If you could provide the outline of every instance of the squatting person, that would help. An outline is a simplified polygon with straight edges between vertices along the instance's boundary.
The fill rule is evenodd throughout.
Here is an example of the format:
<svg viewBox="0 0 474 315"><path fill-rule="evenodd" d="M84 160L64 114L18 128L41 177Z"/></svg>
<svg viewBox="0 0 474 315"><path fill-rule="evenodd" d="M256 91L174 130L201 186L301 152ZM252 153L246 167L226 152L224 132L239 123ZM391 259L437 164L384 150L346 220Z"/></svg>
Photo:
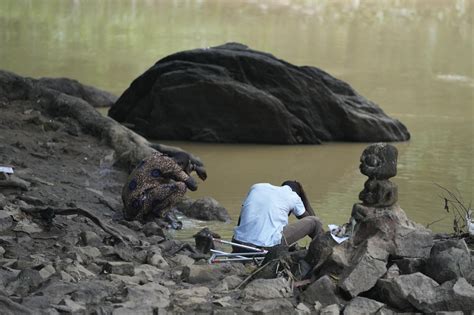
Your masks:
<svg viewBox="0 0 474 315"><path fill-rule="evenodd" d="M130 174L127 181L122 190L122 198L124 206L124 217L128 220L138 220L144 222L151 218L165 218L168 214L173 206L183 197L187 189L194 191L197 189L197 184L194 178L189 175L194 170L203 181L207 176L204 167L192 163L188 154L181 152L176 153L171 157L156 151L155 153L141 161Z"/></svg>

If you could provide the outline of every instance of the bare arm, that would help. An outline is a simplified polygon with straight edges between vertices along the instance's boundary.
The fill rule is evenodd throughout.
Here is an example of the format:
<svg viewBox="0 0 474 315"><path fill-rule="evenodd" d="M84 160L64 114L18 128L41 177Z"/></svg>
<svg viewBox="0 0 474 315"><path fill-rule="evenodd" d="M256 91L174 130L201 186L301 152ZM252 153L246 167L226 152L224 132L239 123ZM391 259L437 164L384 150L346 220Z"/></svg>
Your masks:
<svg viewBox="0 0 474 315"><path fill-rule="evenodd" d="M193 177L189 176L172 158L166 156L162 156L161 170L164 177L172 178L174 181L184 182L189 189L193 191L197 190L197 184Z"/></svg>
<svg viewBox="0 0 474 315"><path fill-rule="evenodd" d="M313 209L310 204L305 192L301 186L301 192L300 196L303 203L305 207L306 211L302 216L296 218L298 218L299 219L306 216L315 216L315 213Z"/></svg>

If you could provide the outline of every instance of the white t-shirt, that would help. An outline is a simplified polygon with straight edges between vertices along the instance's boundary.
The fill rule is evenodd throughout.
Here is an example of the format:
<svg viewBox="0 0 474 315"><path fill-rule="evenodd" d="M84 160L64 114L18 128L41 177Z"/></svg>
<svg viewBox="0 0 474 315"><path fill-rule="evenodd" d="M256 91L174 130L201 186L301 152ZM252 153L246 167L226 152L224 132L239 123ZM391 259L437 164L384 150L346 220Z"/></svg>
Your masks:
<svg viewBox="0 0 474 315"><path fill-rule="evenodd" d="M288 186L276 186L266 183L259 183L252 186L243 204L240 215L240 225L234 228L234 238L239 241L256 245L256 246L269 247L277 245L281 243L282 233L283 228L288 224L288 215L291 210L295 215L300 216L306 211L303 203L300 197Z"/></svg>

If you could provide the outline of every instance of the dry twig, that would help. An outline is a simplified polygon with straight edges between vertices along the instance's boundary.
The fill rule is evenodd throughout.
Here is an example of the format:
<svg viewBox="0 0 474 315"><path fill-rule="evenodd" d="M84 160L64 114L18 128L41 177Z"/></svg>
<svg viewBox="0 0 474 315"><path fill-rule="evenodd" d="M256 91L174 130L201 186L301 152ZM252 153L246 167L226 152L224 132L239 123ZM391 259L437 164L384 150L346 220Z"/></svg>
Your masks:
<svg viewBox="0 0 474 315"><path fill-rule="evenodd" d="M52 208L49 207L45 208L21 208L22 211L29 214L39 214L48 212L52 212L53 215L80 215L85 216L107 233L122 243L127 244L127 243L121 233L113 228L105 224L96 216L90 212L84 209L80 208Z"/></svg>

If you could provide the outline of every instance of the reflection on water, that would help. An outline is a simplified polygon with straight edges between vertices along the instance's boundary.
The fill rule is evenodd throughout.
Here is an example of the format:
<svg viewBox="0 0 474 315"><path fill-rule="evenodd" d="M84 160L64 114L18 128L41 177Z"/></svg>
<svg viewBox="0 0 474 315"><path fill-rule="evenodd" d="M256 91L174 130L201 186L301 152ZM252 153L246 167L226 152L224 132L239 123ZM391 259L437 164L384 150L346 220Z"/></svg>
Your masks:
<svg viewBox="0 0 474 315"><path fill-rule="evenodd" d="M445 215L436 183L461 192L466 200L474 200L473 185L474 130L472 20L473 0L317 0L229 1L207 0L194 1L80 0L1 0L0 5L0 67L30 76L66 76L119 94L140 74L160 58L180 50L217 45L230 41L242 42L253 48L263 50L296 64L317 66L348 82L362 94L380 104L387 113L403 121L413 135L410 142L397 144L399 151L399 175L393 180L399 185L400 205L416 220L425 225ZM179 143L178 145L199 155L207 165L210 177L192 196L212 195L229 209L235 220L249 186L256 182L268 181L277 184L288 178L298 179L304 184L315 208L326 223L340 223L345 222L366 178L358 172L359 156L366 144L327 144L320 146L276 146L218 145ZM436 230L450 230L451 218L432 226ZM211 226L225 235L230 235L230 226Z"/></svg>

